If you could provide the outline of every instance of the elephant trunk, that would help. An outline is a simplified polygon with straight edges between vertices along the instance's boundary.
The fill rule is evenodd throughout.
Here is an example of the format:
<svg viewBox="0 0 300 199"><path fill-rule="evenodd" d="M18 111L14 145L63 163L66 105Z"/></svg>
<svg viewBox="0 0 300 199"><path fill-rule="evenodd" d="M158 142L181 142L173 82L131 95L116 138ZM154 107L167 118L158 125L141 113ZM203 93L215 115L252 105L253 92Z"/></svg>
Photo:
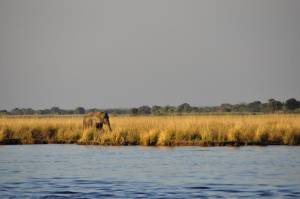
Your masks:
<svg viewBox="0 0 300 199"><path fill-rule="evenodd" d="M107 124L109 128L110 132L112 132L111 125L110 126L110 121L108 120Z"/></svg>
<svg viewBox="0 0 300 199"><path fill-rule="evenodd" d="M112 130L109 119L107 118L105 118L104 122L108 127L110 131L111 133L112 131Z"/></svg>

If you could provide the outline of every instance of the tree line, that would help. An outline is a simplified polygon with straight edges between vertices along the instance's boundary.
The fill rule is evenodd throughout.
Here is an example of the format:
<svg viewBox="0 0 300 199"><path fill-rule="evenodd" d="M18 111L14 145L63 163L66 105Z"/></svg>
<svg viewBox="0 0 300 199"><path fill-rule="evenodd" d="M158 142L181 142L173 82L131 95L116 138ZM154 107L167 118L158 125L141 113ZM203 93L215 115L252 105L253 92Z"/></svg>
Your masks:
<svg viewBox="0 0 300 199"><path fill-rule="evenodd" d="M300 102L294 98L291 98L283 102L274 99L270 99L266 102L256 101L249 103L230 104L228 103L221 104L220 106L210 106L204 107L192 106L187 103L180 104L179 106L161 106L155 105L151 107L146 105L140 106L141 107L125 108L99 109L97 108L90 109L86 109L82 107L78 107L75 109L62 109L56 106L49 109L45 109L35 110L31 108L15 108L9 111L7 110L0 110L0 115L62 115L83 114L91 112L100 111L104 111L113 114L141 115L163 115L180 114L215 113L274 113L278 112L287 113L300 113Z"/></svg>

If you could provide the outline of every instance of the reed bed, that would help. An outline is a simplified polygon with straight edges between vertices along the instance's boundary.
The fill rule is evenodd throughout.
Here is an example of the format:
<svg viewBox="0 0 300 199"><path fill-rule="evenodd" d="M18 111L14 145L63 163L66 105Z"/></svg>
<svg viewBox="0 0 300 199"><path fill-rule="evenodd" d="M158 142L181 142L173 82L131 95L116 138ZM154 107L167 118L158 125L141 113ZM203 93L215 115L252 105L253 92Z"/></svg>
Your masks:
<svg viewBox="0 0 300 199"><path fill-rule="evenodd" d="M103 130L99 131L95 129L82 129L82 117L78 116L52 116L42 117L38 116L8 117L0 117L0 144L31 144L54 143L67 143L90 144L113 145L134 145L157 146L199 145L202 146L220 146L229 145L233 146L248 145L300 145L300 115L274 114L272 115L210 115L188 116L114 116L110 118L113 131L110 133L105 125Z"/></svg>

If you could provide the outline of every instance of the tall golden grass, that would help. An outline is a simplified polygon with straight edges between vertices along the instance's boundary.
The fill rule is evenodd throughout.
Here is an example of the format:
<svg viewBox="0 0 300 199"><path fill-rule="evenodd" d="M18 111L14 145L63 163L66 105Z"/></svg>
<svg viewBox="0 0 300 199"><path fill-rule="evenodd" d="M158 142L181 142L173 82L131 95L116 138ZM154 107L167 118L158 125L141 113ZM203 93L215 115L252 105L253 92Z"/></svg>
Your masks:
<svg viewBox="0 0 300 199"><path fill-rule="evenodd" d="M52 116L42 117L38 116L8 117L0 117L0 143L5 144L25 144L48 143L69 143L90 144L113 145L136 145L159 146L193 145L210 146L237 145L264 145L273 144L296 145L300 145L300 115L292 115L275 114L271 115L210 115L188 116L114 116L110 118L113 132L109 132L106 126L101 132L94 129L82 129L82 117L78 116Z"/></svg>

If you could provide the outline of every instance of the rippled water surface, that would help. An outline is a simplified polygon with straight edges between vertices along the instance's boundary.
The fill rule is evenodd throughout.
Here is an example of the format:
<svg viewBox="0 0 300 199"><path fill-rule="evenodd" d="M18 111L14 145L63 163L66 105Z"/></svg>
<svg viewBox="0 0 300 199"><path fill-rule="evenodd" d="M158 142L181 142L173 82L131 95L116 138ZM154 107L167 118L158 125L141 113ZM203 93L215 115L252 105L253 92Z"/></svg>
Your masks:
<svg viewBox="0 0 300 199"><path fill-rule="evenodd" d="M263 197L274 198L278 197L289 198L300 198L300 147L277 146L261 147L250 146L237 148L229 147L178 147L170 148L148 147L114 147L67 145L17 145L13 146L0 146L0 198L65 198L97 198L101 197L126 198L167 198L203 198L207 197L224 198L234 198L247 197L252 198Z"/></svg>

